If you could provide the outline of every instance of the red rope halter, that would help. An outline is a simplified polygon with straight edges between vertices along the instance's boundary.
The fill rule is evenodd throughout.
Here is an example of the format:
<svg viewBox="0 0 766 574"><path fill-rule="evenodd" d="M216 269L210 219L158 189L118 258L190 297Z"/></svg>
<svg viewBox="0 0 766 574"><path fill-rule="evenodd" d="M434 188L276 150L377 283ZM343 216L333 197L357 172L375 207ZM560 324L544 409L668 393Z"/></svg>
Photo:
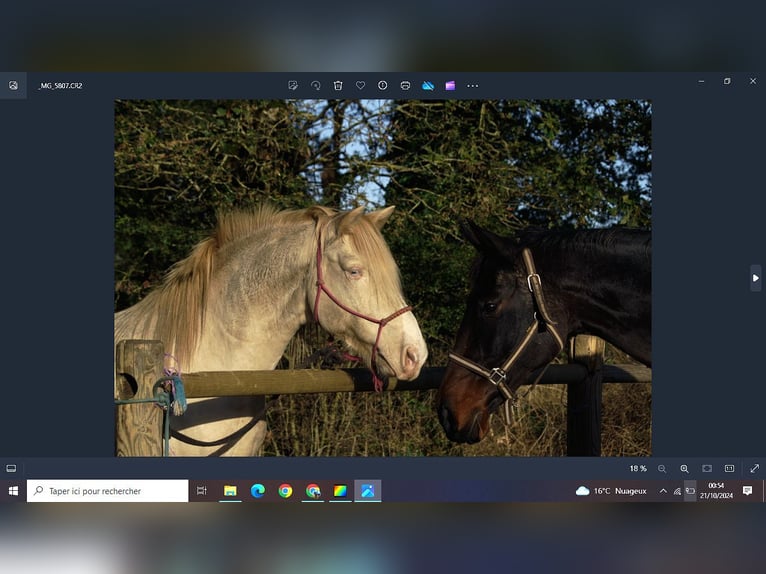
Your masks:
<svg viewBox="0 0 766 574"><path fill-rule="evenodd" d="M411 311L412 306L406 306L382 319L377 319L356 311L347 306L337 299L326 285L323 278L322 263L322 240L321 230L318 237L317 254L316 258L317 266L317 280L316 282L317 290L314 307L314 318L316 322L321 324L319 320L319 304L322 291L330 298L330 300L343 310L352 315L378 325L378 330L371 354L371 363L370 367L376 391L380 392L383 387L383 381L378 377L377 370L376 359L382 331L384 326L394 319L407 312Z"/></svg>

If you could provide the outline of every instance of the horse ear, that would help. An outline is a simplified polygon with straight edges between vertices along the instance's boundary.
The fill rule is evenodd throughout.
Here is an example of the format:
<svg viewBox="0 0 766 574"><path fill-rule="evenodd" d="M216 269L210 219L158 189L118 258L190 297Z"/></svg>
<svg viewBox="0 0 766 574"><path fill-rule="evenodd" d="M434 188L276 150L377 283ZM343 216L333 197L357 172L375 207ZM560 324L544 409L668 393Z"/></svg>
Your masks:
<svg viewBox="0 0 766 574"><path fill-rule="evenodd" d="M321 206L316 205L309 207L306 211L307 215L313 219L318 222L329 217L332 212L328 208Z"/></svg>
<svg viewBox="0 0 766 574"><path fill-rule="evenodd" d="M461 220L460 226L463 236L479 251L501 255L507 253L507 243L506 239L488 230L484 229L471 220Z"/></svg>
<svg viewBox="0 0 766 574"><path fill-rule="evenodd" d="M364 214L364 207L360 206L348 212L342 213L337 220L336 228L338 236L348 233L350 230Z"/></svg>
<svg viewBox="0 0 766 574"><path fill-rule="evenodd" d="M387 221L390 217L395 209L395 206L389 206L382 209L377 210L372 212L367 215L368 220L379 230L381 230L383 226Z"/></svg>

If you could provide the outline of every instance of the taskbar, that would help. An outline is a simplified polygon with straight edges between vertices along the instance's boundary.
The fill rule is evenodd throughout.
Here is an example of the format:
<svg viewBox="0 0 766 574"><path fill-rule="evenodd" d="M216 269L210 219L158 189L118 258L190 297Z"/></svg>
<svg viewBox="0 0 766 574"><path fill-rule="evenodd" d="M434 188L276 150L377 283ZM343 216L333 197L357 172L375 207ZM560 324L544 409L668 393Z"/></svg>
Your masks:
<svg viewBox="0 0 766 574"><path fill-rule="evenodd" d="M540 503L610 502L766 503L766 482L762 479L586 480L385 480L373 478L330 480L230 480L166 479L50 479L0 480L0 503L67 503L108 502L181 503L314 504L413 503Z"/></svg>

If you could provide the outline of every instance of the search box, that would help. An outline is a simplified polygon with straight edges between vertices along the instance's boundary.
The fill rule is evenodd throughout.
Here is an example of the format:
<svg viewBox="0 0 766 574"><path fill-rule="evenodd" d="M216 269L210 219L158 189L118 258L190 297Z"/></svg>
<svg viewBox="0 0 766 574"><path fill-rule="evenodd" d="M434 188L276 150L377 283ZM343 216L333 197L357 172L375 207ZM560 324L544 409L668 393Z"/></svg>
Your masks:
<svg viewBox="0 0 766 574"><path fill-rule="evenodd" d="M100 479L73 479L57 480L27 480L27 502L188 502L188 480Z"/></svg>

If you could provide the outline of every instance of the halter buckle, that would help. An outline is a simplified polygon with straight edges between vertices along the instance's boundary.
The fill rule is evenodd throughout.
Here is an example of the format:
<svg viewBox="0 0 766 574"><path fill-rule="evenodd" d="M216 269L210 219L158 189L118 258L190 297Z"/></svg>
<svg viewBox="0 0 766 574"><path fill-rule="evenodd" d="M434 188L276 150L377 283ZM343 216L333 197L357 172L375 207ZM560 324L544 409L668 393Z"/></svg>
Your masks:
<svg viewBox="0 0 766 574"><path fill-rule="evenodd" d="M535 273L527 275L527 279L528 287L530 292L534 293L532 286L531 279L536 278L537 279L537 283L541 286L541 279L539 275L540 274Z"/></svg>
<svg viewBox="0 0 766 574"><path fill-rule="evenodd" d="M501 368L494 368L489 372L488 380L494 385L499 387L501 384L505 389L506 372Z"/></svg>

